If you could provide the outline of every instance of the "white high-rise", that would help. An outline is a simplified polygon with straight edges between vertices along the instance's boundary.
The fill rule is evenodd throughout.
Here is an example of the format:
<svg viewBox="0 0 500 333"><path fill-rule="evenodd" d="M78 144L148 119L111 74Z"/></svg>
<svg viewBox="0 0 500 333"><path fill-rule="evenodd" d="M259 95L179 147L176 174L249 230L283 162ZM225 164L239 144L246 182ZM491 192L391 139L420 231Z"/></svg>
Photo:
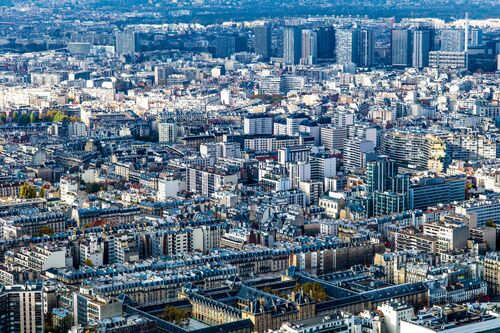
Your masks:
<svg viewBox="0 0 500 333"><path fill-rule="evenodd" d="M160 116L158 119L158 123L159 141L161 143L172 143L176 142L177 138L177 125L174 119L170 117L164 117Z"/></svg>

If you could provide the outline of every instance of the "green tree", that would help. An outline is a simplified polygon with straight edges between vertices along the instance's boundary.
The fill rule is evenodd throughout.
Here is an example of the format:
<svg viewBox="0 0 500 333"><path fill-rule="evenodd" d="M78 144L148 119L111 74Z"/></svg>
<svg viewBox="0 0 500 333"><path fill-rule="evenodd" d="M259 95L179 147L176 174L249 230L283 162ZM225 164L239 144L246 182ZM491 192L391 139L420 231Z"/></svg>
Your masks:
<svg viewBox="0 0 500 333"><path fill-rule="evenodd" d="M28 194L29 186L27 183L24 183L20 188L19 197L24 198L26 198Z"/></svg>
<svg viewBox="0 0 500 333"><path fill-rule="evenodd" d="M30 114L30 118L29 122L33 124L34 123L38 122L38 114L35 112L31 112Z"/></svg>
<svg viewBox="0 0 500 333"><path fill-rule="evenodd" d="M41 198L45 198L45 188L43 185L40 189L39 193L39 197Z"/></svg>
<svg viewBox="0 0 500 333"><path fill-rule="evenodd" d="M43 235L49 235L49 236L54 234L54 230L48 226L44 226L40 228L40 234Z"/></svg>
<svg viewBox="0 0 500 333"><path fill-rule="evenodd" d="M162 317L167 321L171 322L177 325L181 325L184 322L189 318L189 312L184 309L173 307L168 305L168 306L164 309Z"/></svg>
<svg viewBox="0 0 500 333"><path fill-rule="evenodd" d="M17 112L13 111L15 112L13 112L11 118L12 116L12 121L15 122L17 121L18 116Z"/></svg>
<svg viewBox="0 0 500 333"><path fill-rule="evenodd" d="M85 191L88 193L97 193L100 189L100 185L97 183L86 183L85 186Z"/></svg>
<svg viewBox="0 0 500 333"><path fill-rule="evenodd" d="M30 115L29 117L28 113L22 113L20 117L18 117L18 119L17 123L20 125L26 125L28 124L30 120Z"/></svg>
<svg viewBox="0 0 500 333"><path fill-rule="evenodd" d="M321 302L325 301L329 298L327 293L325 289L319 283L315 282L307 282L303 284L298 284L294 287L294 291L304 290L303 291L303 292L317 302Z"/></svg>
<svg viewBox="0 0 500 333"><path fill-rule="evenodd" d="M54 116L52 120L54 122L59 123L57 122L62 122L66 120L68 120L68 116L66 115L61 111L57 111L57 112Z"/></svg>
<svg viewBox="0 0 500 333"><path fill-rule="evenodd" d="M37 197L37 192L34 186L30 186L29 184L25 182L21 187L20 190L19 197L22 198L26 199L35 198Z"/></svg>
<svg viewBox="0 0 500 333"><path fill-rule="evenodd" d="M490 220L487 220L485 224L487 228L488 227L496 228L496 225L493 220L489 219Z"/></svg>
<svg viewBox="0 0 500 333"><path fill-rule="evenodd" d="M2 113L0 116L0 122L4 124L7 122L7 117L5 113Z"/></svg>

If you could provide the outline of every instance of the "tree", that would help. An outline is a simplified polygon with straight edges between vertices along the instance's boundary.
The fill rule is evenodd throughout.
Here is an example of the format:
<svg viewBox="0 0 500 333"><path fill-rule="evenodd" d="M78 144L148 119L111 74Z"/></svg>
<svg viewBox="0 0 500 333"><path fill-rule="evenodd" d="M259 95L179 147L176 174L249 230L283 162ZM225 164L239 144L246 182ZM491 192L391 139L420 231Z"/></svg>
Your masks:
<svg viewBox="0 0 500 333"><path fill-rule="evenodd" d="M100 189L100 185L97 183L86 183L85 186L85 191L88 193L97 193Z"/></svg>
<svg viewBox="0 0 500 333"><path fill-rule="evenodd" d="M178 308L168 305L167 305L163 312L163 313L162 317L167 321L171 322L177 325L181 325L184 322L189 318L189 312L184 309Z"/></svg>
<svg viewBox="0 0 500 333"><path fill-rule="evenodd" d="M38 122L38 114L36 112L31 112L30 117L30 118L29 122L33 124L34 123Z"/></svg>
<svg viewBox="0 0 500 333"><path fill-rule="evenodd" d="M302 289L304 293L310 297L317 302L321 302L325 301L329 298L327 293L325 289L319 283L315 282L307 282L303 284L298 284L294 287L294 291L298 291Z"/></svg>
<svg viewBox="0 0 500 333"><path fill-rule="evenodd" d="M93 267L93 263L91 259L85 259L84 263L86 266Z"/></svg>
<svg viewBox="0 0 500 333"><path fill-rule="evenodd" d="M493 220L489 219L490 220L487 220L485 224L487 228L488 227L496 228L496 225Z"/></svg>
<svg viewBox="0 0 500 333"><path fill-rule="evenodd" d="M27 199L34 198L38 197L37 196L37 192L35 188L36 187L31 186L27 183L26 182L21 186L19 196L21 198Z"/></svg>
<svg viewBox="0 0 500 333"><path fill-rule="evenodd" d="M7 117L5 113L2 113L0 116L0 122L4 124L7 122Z"/></svg>
<svg viewBox="0 0 500 333"><path fill-rule="evenodd" d="M30 115L27 114L29 113L22 113L20 117L19 117L17 122L19 125L23 125L23 126L28 124L30 120Z"/></svg>
<svg viewBox="0 0 500 333"><path fill-rule="evenodd" d="M52 120L54 122L59 123L57 122L62 122L66 120L68 120L68 116L66 115L61 111L57 111L57 112L54 116Z"/></svg>
<svg viewBox="0 0 500 333"><path fill-rule="evenodd" d="M44 226L40 228L40 234L42 235L46 235L50 236L54 234L54 230L48 226Z"/></svg>
<svg viewBox="0 0 500 333"><path fill-rule="evenodd" d="M45 188L43 185L40 189L39 193L39 197L41 198L45 198Z"/></svg>
<svg viewBox="0 0 500 333"><path fill-rule="evenodd" d="M29 185L26 183L25 183L20 187L19 196L19 197L24 198L26 198Z"/></svg>

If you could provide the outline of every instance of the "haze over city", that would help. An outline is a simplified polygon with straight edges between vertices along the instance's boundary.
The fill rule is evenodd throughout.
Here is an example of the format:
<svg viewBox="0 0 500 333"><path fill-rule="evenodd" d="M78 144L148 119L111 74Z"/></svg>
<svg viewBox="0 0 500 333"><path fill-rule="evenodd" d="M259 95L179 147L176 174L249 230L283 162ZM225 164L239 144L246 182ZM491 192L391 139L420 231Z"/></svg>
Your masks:
<svg viewBox="0 0 500 333"><path fill-rule="evenodd" d="M500 1L327 0L0 0L0 333L159 333L363 333L500 332L500 93Z"/></svg>

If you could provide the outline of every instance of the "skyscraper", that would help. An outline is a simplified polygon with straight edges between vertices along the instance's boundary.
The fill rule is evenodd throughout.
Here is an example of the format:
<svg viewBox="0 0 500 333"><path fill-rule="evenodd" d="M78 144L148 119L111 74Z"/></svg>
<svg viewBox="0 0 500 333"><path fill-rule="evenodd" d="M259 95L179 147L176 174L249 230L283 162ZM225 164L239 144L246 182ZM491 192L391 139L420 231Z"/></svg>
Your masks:
<svg viewBox="0 0 500 333"><path fill-rule="evenodd" d="M317 30L317 55L318 59L334 59L335 55L335 31L333 27L322 27Z"/></svg>
<svg viewBox="0 0 500 333"><path fill-rule="evenodd" d="M335 31L336 51L336 62L339 64L352 64L350 63L358 64L359 60L359 29L338 29Z"/></svg>
<svg viewBox="0 0 500 333"><path fill-rule="evenodd" d="M478 28L473 28L475 29L470 29L469 34L469 43L468 45L473 47L480 46L483 44L483 32L482 30Z"/></svg>
<svg viewBox="0 0 500 333"><path fill-rule="evenodd" d="M413 30L413 45L412 60L412 64L414 68L423 68L429 66L429 53L431 49L431 34L430 30Z"/></svg>
<svg viewBox="0 0 500 333"><path fill-rule="evenodd" d="M302 45L301 56L301 64L311 65L317 63L317 33L310 29L302 30L302 39L301 43Z"/></svg>
<svg viewBox="0 0 500 333"><path fill-rule="evenodd" d="M299 64L302 50L302 44L301 46L302 39L301 28L294 26L288 26L284 28L283 49L283 53L284 53L283 57L286 64Z"/></svg>
<svg viewBox="0 0 500 333"><path fill-rule="evenodd" d="M374 36L374 31L370 29L361 29L359 36L359 61L358 66L365 67L370 67L374 65L374 43L375 45Z"/></svg>
<svg viewBox="0 0 500 333"><path fill-rule="evenodd" d="M271 26L267 24L262 26L258 26L254 28L254 33L255 37L254 44L254 49L255 53L261 55L263 60L268 60L271 56L272 49L271 30Z"/></svg>
<svg viewBox="0 0 500 333"><path fill-rule="evenodd" d="M115 52L118 54L125 54L137 52L137 37L135 32L131 31L117 31L115 34Z"/></svg>
<svg viewBox="0 0 500 333"><path fill-rule="evenodd" d="M440 50L446 52L463 52L465 48L465 35L464 30L460 29L442 29L441 32L441 45Z"/></svg>
<svg viewBox="0 0 500 333"><path fill-rule="evenodd" d="M412 62L412 38L411 31L407 29L395 29L391 31L391 40L392 66L397 67L407 67L411 66Z"/></svg>
<svg viewBox="0 0 500 333"><path fill-rule="evenodd" d="M217 36L215 40L215 56L218 58L227 58L237 52L246 51L247 47L247 40L246 36L243 36L235 34L231 34L229 35L225 35Z"/></svg>
<svg viewBox="0 0 500 333"><path fill-rule="evenodd" d="M235 53L236 45L235 37L233 36L217 36L215 40L215 56L218 58L226 58Z"/></svg>

